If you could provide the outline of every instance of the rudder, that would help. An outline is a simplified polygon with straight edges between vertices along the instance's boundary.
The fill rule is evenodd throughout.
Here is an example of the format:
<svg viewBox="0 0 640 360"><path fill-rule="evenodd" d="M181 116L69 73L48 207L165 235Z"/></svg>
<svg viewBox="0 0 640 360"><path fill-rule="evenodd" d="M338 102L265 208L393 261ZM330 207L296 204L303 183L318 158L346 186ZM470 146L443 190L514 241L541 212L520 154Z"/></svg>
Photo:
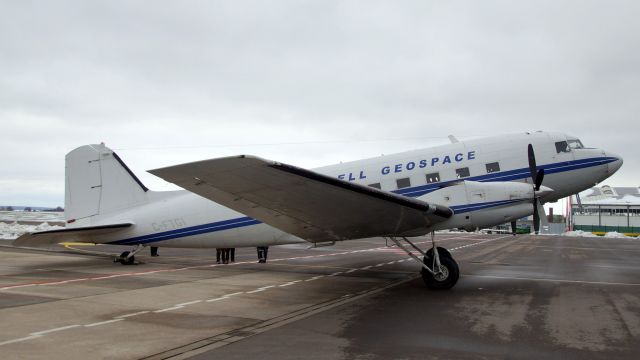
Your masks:
<svg viewBox="0 0 640 360"><path fill-rule="evenodd" d="M65 219L70 223L84 219L94 223L90 218L139 205L147 201L147 189L119 157L117 154L103 144L94 144L79 147L68 153L65 159L66 166L65 171Z"/></svg>

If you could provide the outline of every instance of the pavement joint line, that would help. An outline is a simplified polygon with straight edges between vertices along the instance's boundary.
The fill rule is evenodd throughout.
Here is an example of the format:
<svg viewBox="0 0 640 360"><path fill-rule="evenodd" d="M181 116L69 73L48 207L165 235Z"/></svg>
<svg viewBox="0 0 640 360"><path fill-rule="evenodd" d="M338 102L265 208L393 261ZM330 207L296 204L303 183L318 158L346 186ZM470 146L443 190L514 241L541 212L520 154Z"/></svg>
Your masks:
<svg viewBox="0 0 640 360"><path fill-rule="evenodd" d="M47 334L59 331L61 331L73 328L79 327L82 325L73 324L75 325L71 325L50 329L46 330L32 333L30 333L30 336L37 336L39 337L44 335Z"/></svg>
<svg viewBox="0 0 640 360"><path fill-rule="evenodd" d="M112 323L122 321L126 319L124 318L115 318L115 319L99 322L88 324L84 325L84 327L92 327L109 324Z"/></svg>

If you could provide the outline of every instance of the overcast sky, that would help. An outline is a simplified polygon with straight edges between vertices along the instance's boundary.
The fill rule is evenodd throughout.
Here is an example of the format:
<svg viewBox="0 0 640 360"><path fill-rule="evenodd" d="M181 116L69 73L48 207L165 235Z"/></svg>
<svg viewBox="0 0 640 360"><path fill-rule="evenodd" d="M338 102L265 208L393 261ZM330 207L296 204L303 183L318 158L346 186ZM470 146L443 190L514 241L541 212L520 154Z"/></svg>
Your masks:
<svg viewBox="0 0 640 360"><path fill-rule="evenodd" d="M624 156L625 166L605 183L617 186L639 186L638 138L640 125L640 2L636 1L323 1L0 1L0 205L58 206L64 203L64 155L83 144L104 142L118 153L150 188L160 190L173 188L145 171L156 167L240 153L253 154L305 167L312 167L445 143L450 133L463 139L485 135L539 130L560 131L579 136L586 146L602 148Z"/></svg>

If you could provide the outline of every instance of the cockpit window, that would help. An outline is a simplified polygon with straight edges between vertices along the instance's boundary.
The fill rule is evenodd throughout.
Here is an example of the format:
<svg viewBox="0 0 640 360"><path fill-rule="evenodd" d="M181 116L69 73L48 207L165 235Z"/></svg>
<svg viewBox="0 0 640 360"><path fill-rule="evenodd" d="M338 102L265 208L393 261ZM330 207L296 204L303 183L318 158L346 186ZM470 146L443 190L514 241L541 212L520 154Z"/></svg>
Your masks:
<svg viewBox="0 0 640 360"><path fill-rule="evenodd" d="M560 141L555 143L555 145L557 153L565 152L569 152L574 149L583 149L584 147L582 143L579 139L567 139L567 141Z"/></svg>
<svg viewBox="0 0 640 360"><path fill-rule="evenodd" d="M583 149L584 147L580 140L578 139L569 139L567 140L568 146L572 149Z"/></svg>
<svg viewBox="0 0 640 360"><path fill-rule="evenodd" d="M555 145L557 153L566 152L570 152L571 150L571 148L569 146L567 141L558 141L560 142L556 142Z"/></svg>

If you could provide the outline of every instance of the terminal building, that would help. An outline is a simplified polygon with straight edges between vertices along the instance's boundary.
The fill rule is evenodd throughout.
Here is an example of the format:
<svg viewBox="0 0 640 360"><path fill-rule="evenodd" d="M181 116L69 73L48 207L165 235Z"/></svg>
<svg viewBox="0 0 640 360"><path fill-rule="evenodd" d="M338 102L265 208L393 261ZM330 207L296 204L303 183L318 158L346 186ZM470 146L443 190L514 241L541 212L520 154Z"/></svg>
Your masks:
<svg viewBox="0 0 640 360"><path fill-rule="evenodd" d="M572 230L580 230L594 233L599 235L609 232L614 232L623 233L627 235L636 236L640 235L640 192L638 187L612 187L605 185L601 187L595 187L581 193L579 200L575 195L571 199L571 213L570 222Z"/></svg>

